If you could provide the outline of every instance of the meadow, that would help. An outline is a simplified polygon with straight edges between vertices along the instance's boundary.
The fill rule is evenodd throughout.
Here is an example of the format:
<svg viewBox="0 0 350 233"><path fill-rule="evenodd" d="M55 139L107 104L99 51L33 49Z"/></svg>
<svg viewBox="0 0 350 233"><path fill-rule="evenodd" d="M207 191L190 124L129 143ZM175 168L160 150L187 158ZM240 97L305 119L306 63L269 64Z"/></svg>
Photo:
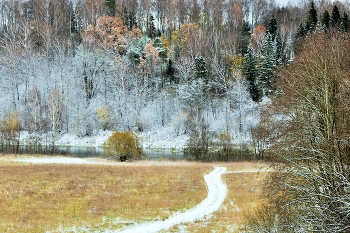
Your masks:
<svg viewBox="0 0 350 233"><path fill-rule="evenodd" d="M240 226L244 221L245 214L259 204L259 191L266 173L258 171L264 164L243 162L214 164L179 161L148 161L121 163L112 163L108 165L50 164L32 164L15 162L11 156L0 156L0 232L89 232L107 230L118 230L141 222L166 219L175 212L182 212L193 207L202 201L208 195L203 175L212 171L214 166L227 166L227 173L222 176L228 188L228 193L224 203L209 219L199 220L193 223L174 227L165 232L178 232L180 228L185 228L190 232L238 232Z"/></svg>

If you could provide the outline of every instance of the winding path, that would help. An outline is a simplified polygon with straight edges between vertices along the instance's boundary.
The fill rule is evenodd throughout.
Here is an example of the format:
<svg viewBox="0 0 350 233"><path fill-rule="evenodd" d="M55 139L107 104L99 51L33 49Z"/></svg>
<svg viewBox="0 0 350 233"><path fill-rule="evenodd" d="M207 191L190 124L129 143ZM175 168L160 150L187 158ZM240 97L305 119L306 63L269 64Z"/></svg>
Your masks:
<svg viewBox="0 0 350 233"><path fill-rule="evenodd" d="M207 186L208 192L208 196L199 204L193 208L183 213L178 213L167 219L163 221L158 221L145 223L137 225L133 227L122 230L116 232L129 233L141 232L145 233L156 232L170 228L173 226L181 223L192 222L197 219L199 219L211 214L217 210L218 210L222 203L223 203L227 193L227 189L220 176L225 173L226 169L225 167L215 167L214 171L204 176Z"/></svg>

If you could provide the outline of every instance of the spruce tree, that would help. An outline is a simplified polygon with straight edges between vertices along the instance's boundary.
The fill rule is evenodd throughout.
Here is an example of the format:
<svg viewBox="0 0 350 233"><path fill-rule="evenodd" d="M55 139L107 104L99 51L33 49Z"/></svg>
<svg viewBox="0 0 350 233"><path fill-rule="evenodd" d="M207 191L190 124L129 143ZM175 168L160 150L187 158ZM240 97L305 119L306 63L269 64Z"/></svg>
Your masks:
<svg viewBox="0 0 350 233"><path fill-rule="evenodd" d="M153 38L157 36L157 31L154 24L154 19L153 15L150 15L149 19L148 28L148 33L147 31L148 37Z"/></svg>
<svg viewBox="0 0 350 233"><path fill-rule="evenodd" d="M245 21L244 21L242 25L241 32L241 33L238 38L236 50L237 52L237 54L242 54L242 55L246 53L247 51L248 46L251 33L251 29L249 23Z"/></svg>
<svg viewBox="0 0 350 233"><path fill-rule="evenodd" d="M169 59L167 65L166 72L166 76L167 76L170 83L174 83L178 84L179 82L179 81L175 76L175 69L173 63L171 59Z"/></svg>
<svg viewBox="0 0 350 233"><path fill-rule="evenodd" d="M338 9L336 5L334 5L332 12L331 18L330 22L332 27L334 28L338 28L340 23L341 17Z"/></svg>
<svg viewBox="0 0 350 233"><path fill-rule="evenodd" d="M340 28L342 32L348 32L349 26L349 18L347 13L345 12L344 11L343 18L342 16L341 21Z"/></svg>
<svg viewBox="0 0 350 233"><path fill-rule="evenodd" d="M299 24L295 37L297 41L298 40L302 39L306 36L307 32L302 22Z"/></svg>
<svg viewBox="0 0 350 233"><path fill-rule="evenodd" d="M272 81L275 70L275 66L276 64L274 44L272 40L272 37L268 32L265 37L263 46L262 51L262 55L261 60L262 58L258 72L259 80L264 94L268 96L272 91Z"/></svg>
<svg viewBox="0 0 350 233"><path fill-rule="evenodd" d="M208 71L206 65L205 59L202 56L198 55L195 58L195 78L197 79L201 78L206 83L204 84L208 84Z"/></svg>
<svg viewBox="0 0 350 233"><path fill-rule="evenodd" d="M314 3L312 0L311 5L311 9L309 10L309 14L307 19L305 28L307 32L315 30L318 20L317 17L317 11L315 9Z"/></svg>
<svg viewBox="0 0 350 233"><path fill-rule="evenodd" d="M137 26L136 16L134 12L130 11L125 7L123 9L123 13L122 18L124 23L126 27L130 30L135 26Z"/></svg>
<svg viewBox="0 0 350 233"><path fill-rule="evenodd" d="M277 33L278 28L277 23L277 21L274 15L273 15L269 22L267 29L267 31L271 36L272 41L276 39L275 38Z"/></svg>
<svg viewBox="0 0 350 233"><path fill-rule="evenodd" d="M256 66L256 59L255 52L251 44L249 44L248 47L247 52L244 57L244 60L242 66L242 75L244 76L248 83L248 89L251 97L253 101L257 102L261 100L261 92L258 86L258 74Z"/></svg>
<svg viewBox="0 0 350 233"><path fill-rule="evenodd" d="M282 64L280 63L284 62L284 51L283 39L281 34L279 30L278 30L276 35L275 42L275 60L276 64Z"/></svg>
<svg viewBox="0 0 350 233"><path fill-rule="evenodd" d="M322 17L321 22L323 26L327 29L329 28L330 24L330 15L328 11L326 9Z"/></svg>

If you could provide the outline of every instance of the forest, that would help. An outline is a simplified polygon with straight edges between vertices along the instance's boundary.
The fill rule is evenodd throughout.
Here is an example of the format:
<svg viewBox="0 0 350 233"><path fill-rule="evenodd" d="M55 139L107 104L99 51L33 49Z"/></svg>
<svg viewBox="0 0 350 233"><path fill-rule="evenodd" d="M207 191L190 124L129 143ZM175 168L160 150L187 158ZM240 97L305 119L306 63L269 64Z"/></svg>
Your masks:
<svg viewBox="0 0 350 233"><path fill-rule="evenodd" d="M257 156L261 157L268 143L265 130L260 127L262 109L271 101L271 97L278 93L276 73L291 64L305 37L313 31L335 30L344 33L348 31L350 3L325 1L303 1L280 8L273 0L220 0L216 1L202 0L78 0L5 0L0 2L0 98L2 107L0 111L1 145L2 151L15 148L20 142L20 132L27 132L31 135L26 144L55 144L56 139L67 132L81 137L94 135L100 130L132 131L141 133L156 132L162 128L170 128L172 136L189 135L189 145L202 148L200 154L208 150L213 140L222 144L254 144Z"/></svg>
<svg viewBox="0 0 350 233"><path fill-rule="evenodd" d="M159 132L166 128L171 137L188 135L187 147L196 160L209 161L217 160L230 161L241 155L235 149L254 150L251 159L273 161L270 172L264 184L262 201L250 215L243 232L310 232L341 233L350 231L350 52L349 21L350 3L338 1L301 1L280 8L274 1L260 0L130 0L126 1L100 0L2 0L0 10L0 152L17 151L21 133L28 132L31 138L26 143L55 145L56 140L64 134L70 133L82 137L96 134L100 131L133 132L139 134ZM213 145L220 149L212 154ZM116 141L126 137L117 135Z"/></svg>

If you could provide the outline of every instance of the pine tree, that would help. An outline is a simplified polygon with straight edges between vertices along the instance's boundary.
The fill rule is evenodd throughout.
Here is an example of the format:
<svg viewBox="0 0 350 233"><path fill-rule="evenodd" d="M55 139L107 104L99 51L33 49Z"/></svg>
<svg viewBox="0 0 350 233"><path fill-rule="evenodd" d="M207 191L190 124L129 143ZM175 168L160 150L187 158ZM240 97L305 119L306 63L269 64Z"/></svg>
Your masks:
<svg viewBox="0 0 350 233"><path fill-rule="evenodd" d="M347 13L345 12L344 11L343 18L342 16L341 21L340 28L342 32L348 32L349 26L349 18Z"/></svg>
<svg viewBox="0 0 350 233"><path fill-rule="evenodd" d="M114 17L116 14L116 1L114 0L106 0L105 3L105 5L107 9L107 15L110 16Z"/></svg>
<svg viewBox="0 0 350 233"><path fill-rule="evenodd" d="M308 19L307 19L305 28L307 32L312 31L316 29L317 21L318 23L317 15L317 11L315 9L314 3L312 0L311 5L311 9L309 11Z"/></svg>
<svg viewBox="0 0 350 233"><path fill-rule="evenodd" d="M333 28L338 28L340 23L341 17L338 9L336 5L335 4L332 11L331 20L330 18L330 23Z"/></svg>
<svg viewBox="0 0 350 233"><path fill-rule="evenodd" d="M322 17L321 22L323 26L327 29L329 28L330 24L330 15L328 11L326 9Z"/></svg>
<svg viewBox="0 0 350 233"><path fill-rule="evenodd" d="M274 44L272 40L272 37L268 32L265 37L263 46L262 51L262 61L259 68L258 73L260 83L263 90L263 93L268 96L272 91L272 81L275 70L276 63Z"/></svg>
<svg viewBox="0 0 350 233"><path fill-rule="evenodd" d="M249 44L247 52L244 57L244 60L242 66L242 74L246 79L248 83L248 89L252 100L257 102L261 100L261 92L258 86L258 74L256 66L256 59L255 52L251 44Z"/></svg>
<svg viewBox="0 0 350 233"><path fill-rule="evenodd" d="M271 36L272 41L276 39L275 38L277 33L278 28L277 23L277 21L274 15L273 15L269 22L267 29L267 31Z"/></svg>

